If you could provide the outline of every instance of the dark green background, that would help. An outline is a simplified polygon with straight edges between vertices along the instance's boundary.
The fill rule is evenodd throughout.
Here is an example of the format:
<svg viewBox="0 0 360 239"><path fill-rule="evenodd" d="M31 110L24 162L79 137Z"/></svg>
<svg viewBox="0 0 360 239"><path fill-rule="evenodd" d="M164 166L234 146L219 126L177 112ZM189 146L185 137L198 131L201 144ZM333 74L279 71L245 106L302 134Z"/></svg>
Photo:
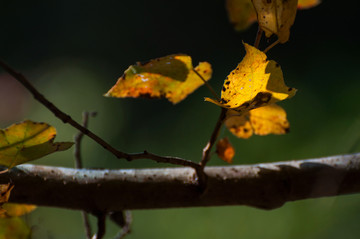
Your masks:
<svg viewBox="0 0 360 239"><path fill-rule="evenodd" d="M165 100L122 99L106 98L102 96L116 81L127 67L136 62L176 53L185 53L193 56L194 66L200 61L208 61L212 64L214 73L210 83L219 92L226 76L244 56L242 41L253 44L257 29L256 24L241 34L234 31L228 21L223 1L84 1L0 1L0 57L19 71L26 75L47 98L80 122L82 110L97 110L98 116L90 121L90 128L113 145L127 152L138 152L145 149L155 153L172 155L198 161L217 119L220 109L214 105L203 101L203 96L212 96L204 86L175 107ZM360 86L359 59L358 8L357 1L325 1L316 8L299 12L291 32L290 41L271 50L267 56L281 64L287 86L298 88L297 96L280 104L286 109L291 125L291 133L284 136L255 136L248 140L237 139L223 129L220 136L228 136L237 150L234 163L241 164L311 158L359 151L360 146L356 144L360 134L359 90ZM360 233L360 195L345 196L288 203L280 209L267 211L244 207L225 207L134 211L133 233L127 238L358 238ZM17 102L13 108L0 109L0 126L5 127L12 123L26 119L49 122L58 129L58 140L71 140L76 131L68 125L64 125L26 92L21 91L22 87L0 71L0 106ZM40 208L25 219L33 226L34 238L84 238L80 213L61 209ZM117 159L88 139L84 139L84 159L86 167L113 168L139 168L164 166L145 160L128 163ZM34 162L40 164L73 167L72 150L45 157ZM107 238L111 238L118 229L109 222ZM213 156L210 165L225 165L217 157Z"/></svg>

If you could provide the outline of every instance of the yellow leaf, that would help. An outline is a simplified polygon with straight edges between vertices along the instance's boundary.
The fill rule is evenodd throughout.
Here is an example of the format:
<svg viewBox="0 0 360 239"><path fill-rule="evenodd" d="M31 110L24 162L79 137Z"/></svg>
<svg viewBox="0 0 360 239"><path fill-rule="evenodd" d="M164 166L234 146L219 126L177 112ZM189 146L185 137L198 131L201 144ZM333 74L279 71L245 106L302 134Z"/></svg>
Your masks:
<svg viewBox="0 0 360 239"><path fill-rule="evenodd" d="M66 150L74 144L70 142L53 143L56 135L56 132L55 128L45 123L38 123L27 120L21 123L14 124L4 130L0 130L0 164L11 168L19 164L25 163L25 162L37 159L53 152Z"/></svg>
<svg viewBox="0 0 360 239"><path fill-rule="evenodd" d="M321 2L321 0L298 0L298 9L308 9L316 6L320 4Z"/></svg>
<svg viewBox="0 0 360 239"><path fill-rule="evenodd" d="M236 111L231 110L227 112L227 118L225 122L226 127L236 136L240 138L247 138L251 137L253 133L258 135L279 134L284 134L289 132L289 123L286 117L286 113L284 109L276 104L261 107L250 111L240 116Z"/></svg>
<svg viewBox="0 0 360 239"><path fill-rule="evenodd" d="M274 103L291 97L295 95L296 89L287 87L284 82L281 67L273 60L268 61L265 53L245 43L246 55L236 68L229 75L226 79L223 86L220 102L206 97L205 100L213 103L228 109L232 109L241 113L247 112L249 110Z"/></svg>
<svg viewBox="0 0 360 239"><path fill-rule="evenodd" d="M31 230L29 227L21 218L17 217L13 217L11 218L0 218L0 239L27 239L31 238Z"/></svg>
<svg viewBox="0 0 360 239"><path fill-rule="evenodd" d="M228 17L230 22L234 26L235 30L241 31L246 29L253 23L257 20L257 16L255 11L251 0L226 0L226 8L228 13Z"/></svg>
<svg viewBox="0 0 360 239"><path fill-rule="evenodd" d="M36 209L36 205L20 204L10 203L6 203L3 205L3 209L6 211L2 214L0 214L0 218L9 217L16 217L21 216L25 214L29 213Z"/></svg>
<svg viewBox="0 0 360 239"><path fill-rule="evenodd" d="M270 37L273 33L277 35L280 43L284 43L288 41L290 34L290 28L293 24L295 20L297 9L298 0L252 0L254 5L255 10L257 13L258 22L260 27L264 30L266 37Z"/></svg>
<svg viewBox="0 0 360 239"><path fill-rule="evenodd" d="M216 152L219 158L228 163L232 163L232 160L235 154L235 151L233 147L227 137L220 139L217 143L216 148Z"/></svg>
<svg viewBox="0 0 360 239"><path fill-rule="evenodd" d="M125 72L124 75L119 78L117 82L105 95L106 96L122 98L127 97L131 97L135 98L139 97L156 98L166 97L171 102L175 104L187 97L187 95L191 93L205 83L193 70L192 61L191 56L181 55L171 55L152 60L144 64L138 63L129 67ZM205 82L211 78L212 72L211 65L206 62L200 62L198 66L194 69L204 78Z"/></svg>

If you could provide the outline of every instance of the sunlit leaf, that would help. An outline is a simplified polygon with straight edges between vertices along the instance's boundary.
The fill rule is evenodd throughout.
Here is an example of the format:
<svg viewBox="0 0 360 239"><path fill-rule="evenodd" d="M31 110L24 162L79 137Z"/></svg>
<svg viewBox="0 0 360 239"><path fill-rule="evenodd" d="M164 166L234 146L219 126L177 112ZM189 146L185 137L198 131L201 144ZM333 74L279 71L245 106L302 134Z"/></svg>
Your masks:
<svg viewBox="0 0 360 239"><path fill-rule="evenodd" d="M321 0L298 0L298 9L308 9L316 6L320 4L321 2Z"/></svg>
<svg viewBox="0 0 360 239"><path fill-rule="evenodd" d="M28 120L21 123L14 124L4 130L0 130L0 164L10 168L23 163L40 158L48 154L58 151L62 151L70 148L74 144L70 142L53 143L56 133L55 128L45 123L37 123Z"/></svg>
<svg viewBox="0 0 360 239"><path fill-rule="evenodd" d="M226 127L236 136L240 138L247 138L251 137L253 133L258 135L279 134L284 134L289 132L289 123L286 117L286 113L284 109L276 104L270 105L254 109L240 116L238 112L231 110L227 112L227 118L225 122Z"/></svg>
<svg viewBox="0 0 360 239"><path fill-rule="evenodd" d="M27 239L31 238L31 230L29 227L21 218L17 217L13 217L11 218L0 218L0 239Z"/></svg>
<svg viewBox="0 0 360 239"><path fill-rule="evenodd" d="M258 22L260 27L264 30L266 37L270 37L273 33L277 35L280 43L284 43L288 41L290 34L290 28L294 23L297 10L297 6L298 0L252 0L254 5L255 10L257 13Z"/></svg>
<svg viewBox="0 0 360 239"><path fill-rule="evenodd" d="M191 93L204 84L204 81L193 71L192 60L190 56L178 54L180 55L171 55L152 60L146 63L138 63L129 67L125 72L124 75L119 78L117 82L105 95L106 96L122 98L127 97L136 97L159 98L166 97L171 102L175 104L187 97ZM211 64L202 61L195 69L203 78L206 81L210 79L212 74Z"/></svg>
<svg viewBox="0 0 360 239"><path fill-rule="evenodd" d="M255 11L251 0L226 0L226 8L228 13L228 17L231 24L233 24L234 28L239 31L247 29L252 23L256 22L257 18L256 12Z"/></svg>
<svg viewBox="0 0 360 239"><path fill-rule="evenodd" d="M0 217L16 217L21 216L25 214L29 213L36 209L36 207L35 205L23 204L10 203L7 203L3 204L2 208L5 210L3 214L0 214Z"/></svg>
<svg viewBox="0 0 360 239"><path fill-rule="evenodd" d="M217 154L219 158L228 163L232 163L232 160L235 154L235 151L233 147L227 137L226 137L219 140L218 141L216 145L216 154Z"/></svg>
<svg viewBox="0 0 360 239"><path fill-rule="evenodd" d="M232 109L241 113L247 112L249 110L274 103L291 97L295 95L296 89L287 87L284 82L282 71L279 65L273 60L268 61L266 54L257 49L245 43L246 55L236 68L229 75L226 79L223 86L220 102L206 97L205 100L213 103L228 109Z"/></svg>

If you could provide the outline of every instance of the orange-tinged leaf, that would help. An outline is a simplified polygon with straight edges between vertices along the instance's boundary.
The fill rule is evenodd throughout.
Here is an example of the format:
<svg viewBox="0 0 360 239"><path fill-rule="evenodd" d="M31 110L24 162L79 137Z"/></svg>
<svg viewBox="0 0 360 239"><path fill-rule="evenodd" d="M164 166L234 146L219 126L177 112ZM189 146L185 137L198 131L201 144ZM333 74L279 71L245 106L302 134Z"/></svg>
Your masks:
<svg viewBox="0 0 360 239"><path fill-rule="evenodd" d="M0 217L16 217L21 216L25 214L29 213L36 209L36 206L34 205L24 204L6 203L2 206L4 210L5 210L3 214L0 214Z"/></svg>
<svg viewBox="0 0 360 239"><path fill-rule="evenodd" d="M227 137L220 139L217 143L216 148L216 152L219 158L228 163L232 163L232 160L235 154L235 151L233 147Z"/></svg>
<svg viewBox="0 0 360 239"><path fill-rule="evenodd" d="M226 0L226 8L228 13L228 17L230 22L234 26L235 30L241 31L247 29L252 23L256 22L257 18L256 12L255 11L251 0Z"/></svg>
<svg viewBox="0 0 360 239"><path fill-rule="evenodd" d="M0 218L0 239L27 239L31 238L31 230L29 227L21 218L17 217L13 217L11 218Z"/></svg>
<svg viewBox="0 0 360 239"><path fill-rule="evenodd" d="M257 13L258 22L260 27L264 30L266 37L270 37L273 33L277 35L280 43L284 43L288 41L290 34L290 29L293 24L295 20L297 9L298 0L252 0L254 5L255 10Z"/></svg>
<svg viewBox="0 0 360 239"><path fill-rule="evenodd" d="M321 0L298 0L298 9L308 9L316 6L320 4L321 2Z"/></svg>
<svg viewBox="0 0 360 239"><path fill-rule="evenodd" d="M131 97L135 98L139 97L158 98L165 97L174 104L178 103L185 98L191 93L204 84L204 81L193 71L192 60L190 56L180 54L176 55L171 55L152 60L144 64L138 63L129 67L125 72L124 75L119 78L117 82L105 95L106 96L122 98L127 97ZM211 65L206 62L200 62L198 66L194 69L204 78L205 82L211 78L212 72Z"/></svg>
<svg viewBox="0 0 360 239"><path fill-rule="evenodd" d="M240 114L256 108L271 104L291 97L295 95L296 89L287 87L284 82L282 71L279 65L273 60L268 61L265 53L245 43L246 55L236 68L229 75L226 79L223 86L220 102L206 97L205 100L213 103L225 108L234 110L240 113Z"/></svg>
<svg viewBox="0 0 360 239"><path fill-rule="evenodd" d="M225 122L226 127L236 136L240 138L247 138L251 137L253 133L258 135L279 134L284 134L289 132L289 123L286 117L286 113L284 109L276 104L261 107L250 111L240 116L236 111L231 110L227 112L227 118Z"/></svg>
<svg viewBox="0 0 360 239"><path fill-rule="evenodd" d="M11 168L17 165L40 158L48 154L58 151L62 151L70 148L74 144L70 142L53 143L56 133L55 128L45 123L37 123L28 120L17 124L14 124L3 130L0 130L0 164Z"/></svg>

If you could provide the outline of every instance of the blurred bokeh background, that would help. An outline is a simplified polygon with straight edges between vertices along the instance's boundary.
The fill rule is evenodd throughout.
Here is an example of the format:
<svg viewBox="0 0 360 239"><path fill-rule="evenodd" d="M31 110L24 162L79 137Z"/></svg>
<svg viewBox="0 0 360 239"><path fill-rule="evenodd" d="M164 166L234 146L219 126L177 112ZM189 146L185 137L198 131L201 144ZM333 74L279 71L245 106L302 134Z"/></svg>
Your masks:
<svg viewBox="0 0 360 239"><path fill-rule="evenodd" d="M90 128L113 145L126 152L139 152L145 149L156 154L177 156L196 161L200 160L202 149L209 138L221 109L202 100L204 96L211 96L206 87L202 87L182 102L175 106L165 100L124 99L106 98L102 96L116 81L128 66L137 62L176 53L185 53L193 56L194 66L200 61L208 61L212 64L214 73L210 83L219 92L226 76L241 60L244 55L242 41L253 44L257 30L256 23L245 32L239 33L234 31L228 20L223 0L209 1L174 0L134 1L68 1L18 1L0 1L0 57L23 74L51 101L79 122L83 110L98 111L98 117L90 119ZM354 0L343 2L326 0L315 8L298 12L288 43L277 46L267 54L281 65L287 86L298 88L297 96L280 104L286 109L291 125L291 132L284 136L254 136L247 140L236 139L223 128L220 135L228 136L237 150L234 164L244 164L320 157L360 151L360 112L359 105L360 74L359 67L360 39L358 31L358 2ZM127 238L327 238L358 238L360 234L360 195L342 196L289 203L279 209L268 211L245 207L222 207L134 211L133 231ZM59 141L70 141L77 132L70 125L65 125L31 97L22 86L0 69L0 124L2 128L25 119L48 122L57 128ZM26 217L26 221L33 227L33 238L85 238L80 213L76 211L42 207ZM143 160L129 163L117 159L90 140L86 138L82 142L85 167L98 168L140 168L169 166ZM33 163L39 164L74 167L72 150L45 157ZM111 238L118 232L116 226L109 221L105 238ZM209 165L226 165L214 155Z"/></svg>

